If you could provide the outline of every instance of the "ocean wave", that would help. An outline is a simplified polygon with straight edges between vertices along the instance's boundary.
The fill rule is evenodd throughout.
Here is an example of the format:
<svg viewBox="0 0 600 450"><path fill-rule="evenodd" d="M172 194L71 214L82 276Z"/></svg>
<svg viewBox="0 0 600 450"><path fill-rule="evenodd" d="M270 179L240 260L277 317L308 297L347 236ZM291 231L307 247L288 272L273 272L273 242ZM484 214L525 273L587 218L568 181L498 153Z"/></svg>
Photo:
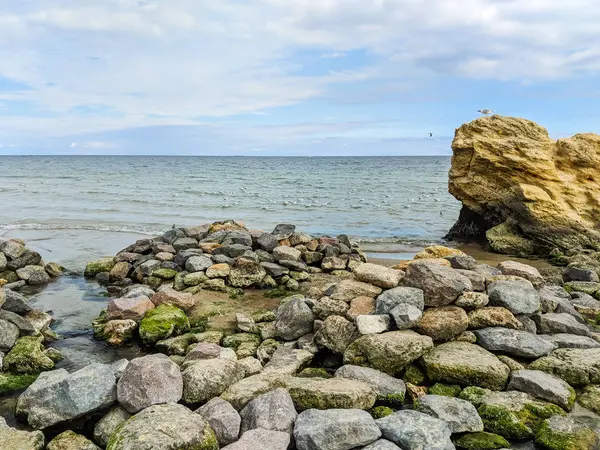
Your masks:
<svg viewBox="0 0 600 450"><path fill-rule="evenodd" d="M424 247L435 245L438 245L443 242L443 239L436 239L424 238L395 236L375 237L371 236L367 237L357 236L351 236L351 239L355 242L361 244L391 244L410 245Z"/></svg>
<svg viewBox="0 0 600 450"><path fill-rule="evenodd" d="M148 228L124 225L98 224L77 224L55 223L49 223L45 224L39 223L25 223L23 224L0 224L0 230L76 230L99 231L112 232L131 233L147 235L155 235L159 234L169 227L164 227L153 229Z"/></svg>

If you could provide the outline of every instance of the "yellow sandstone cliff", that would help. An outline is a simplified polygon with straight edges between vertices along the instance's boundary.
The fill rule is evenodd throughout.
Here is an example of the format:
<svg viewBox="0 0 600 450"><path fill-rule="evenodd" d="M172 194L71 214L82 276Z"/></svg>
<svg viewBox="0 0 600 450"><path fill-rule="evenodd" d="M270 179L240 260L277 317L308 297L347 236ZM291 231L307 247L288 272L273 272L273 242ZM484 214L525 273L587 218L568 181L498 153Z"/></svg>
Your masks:
<svg viewBox="0 0 600 450"><path fill-rule="evenodd" d="M595 134L578 134L567 139L551 140L546 129L529 120L495 115L481 118L457 128L452 145L453 154L449 180L449 192L462 202L463 207L458 221L446 237L461 241L487 241L496 252L514 254L547 254L555 248L569 252L587 248L600 250L600 136Z"/></svg>

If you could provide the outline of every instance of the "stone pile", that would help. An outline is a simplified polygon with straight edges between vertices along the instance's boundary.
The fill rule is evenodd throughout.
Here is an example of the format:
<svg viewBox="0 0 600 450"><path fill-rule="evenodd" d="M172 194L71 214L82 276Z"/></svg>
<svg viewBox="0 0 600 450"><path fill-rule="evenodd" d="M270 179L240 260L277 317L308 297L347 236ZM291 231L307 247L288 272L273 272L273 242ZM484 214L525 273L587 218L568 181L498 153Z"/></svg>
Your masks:
<svg viewBox="0 0 600 450"><path fill-rule="evenodd" d="M164 298L151 314L170 318L170 322L155 323L154 330L177 330L154 344L163 354L154 354L109 366L94 364L71 374L61 370L45 373L20 396L16 412L37 430L68 426L73 421L89 421L84 429L94 429L94 434L85 437L68 431L54 439L86 441L87 447L114 450L144 449L311 450L390 449L417 450L477 450L509 448L513 441L530 440L537 448L555 450L593 450L598 444L597 431L572 412L586 410L591 415L600 412L600 339L595 323L600 302L584 292L591 285L550 285L533 266L508 261L491 268L454 249L434 246L394 269L367 263L353 267L353 277L310 286L304 293L284 298L275 312L237 316L237 333L226 335L221 331L186 332L184 299L169 299L161 291L151 294L147 286L131 288L125 295ZM23 433L13 429L0 427L0 435ZM38 440L40 435L19 435L19 439Z"/></svg>
<svg viewBox="0 0 600 450"><path fill-rule="evenodd" d="M275 288L279 286L291 290L297 290L299 281L306 280L311 273L344 271L351 270L366 259L359 247L342 234L336 238L324 237L316 238L296 230L294 225L280 224L270 233L247 229L241 222L225 221L183 229L173 228L157 238L140 240L120 252L114 257L90 262L85 269L85 276L109 286L109 291L119 293L126 287L139 283L146 285L155 290L167 286L186 293L195 293L202 289L224 291L233 288Z"/></svg>
<svg viewBox="0 0 600 450"><path fill-rule="evenodd" d="M62 268L58 265L54 263L45 263L40 254L27 248L22 240L18 239L10 239L0 238L0 286L4 285L13 290L17 290L27 285L39 286L49 283L52 279L62 275Z"/></svg>

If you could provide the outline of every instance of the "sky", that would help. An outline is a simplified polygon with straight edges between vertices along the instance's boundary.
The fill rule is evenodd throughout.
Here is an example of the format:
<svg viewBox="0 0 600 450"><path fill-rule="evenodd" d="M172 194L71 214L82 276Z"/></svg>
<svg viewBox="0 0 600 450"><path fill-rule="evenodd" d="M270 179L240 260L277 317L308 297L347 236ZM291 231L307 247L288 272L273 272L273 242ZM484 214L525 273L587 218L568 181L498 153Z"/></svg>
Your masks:
<svg viewBox="0 0 600 450"><path fill-rule="evenodd" d="M366 155L451 154L450 144L455 128L478 117L477 109L489 108L502 115L525 117L544 125L555 138L582 132L600 132L600 9L594 0L0 0L0 154L316 155Z"/></svg>

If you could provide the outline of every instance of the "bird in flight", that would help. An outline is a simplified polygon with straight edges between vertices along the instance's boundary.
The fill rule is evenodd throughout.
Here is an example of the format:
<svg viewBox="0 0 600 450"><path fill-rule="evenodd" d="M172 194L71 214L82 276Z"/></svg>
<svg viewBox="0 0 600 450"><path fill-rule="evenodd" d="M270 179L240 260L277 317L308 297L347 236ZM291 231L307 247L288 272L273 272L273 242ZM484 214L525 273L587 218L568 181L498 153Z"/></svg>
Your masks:
<svg viewBox="0 0 600 450"><path fill-rule="evenodd" d="M430 132L429 135L430 139L433 135L433 133Z"/></svg>
<svg viewBox="0 0 600 450"><path fill-rule="evenodd" d="M494 113L494 111L490 109L483 109L479 110L476 110L480 113L484 115L489 115Z"/></svg>

